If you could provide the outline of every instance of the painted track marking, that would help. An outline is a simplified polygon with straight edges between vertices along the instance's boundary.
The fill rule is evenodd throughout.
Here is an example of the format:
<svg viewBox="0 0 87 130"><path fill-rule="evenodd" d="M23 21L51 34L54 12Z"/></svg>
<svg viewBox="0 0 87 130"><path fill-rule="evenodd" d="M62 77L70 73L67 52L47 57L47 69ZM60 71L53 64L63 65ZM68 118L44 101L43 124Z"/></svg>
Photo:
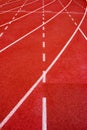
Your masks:
<svg viewBox="0 0 87 130"><path fill-rule="evenodd" d="M43 97L42 100L42 130L47 130L47 102L46 99L47 101L46 97Z"/></svg>

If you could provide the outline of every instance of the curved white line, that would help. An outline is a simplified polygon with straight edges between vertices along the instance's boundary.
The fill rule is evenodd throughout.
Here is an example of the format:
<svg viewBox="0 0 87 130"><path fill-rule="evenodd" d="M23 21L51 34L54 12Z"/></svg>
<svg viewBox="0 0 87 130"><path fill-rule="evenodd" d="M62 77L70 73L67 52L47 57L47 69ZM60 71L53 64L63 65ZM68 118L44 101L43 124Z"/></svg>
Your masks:
<svg viewBox="0 0 87 130"><path fill-rule="evenodd" d="M38 7L37 9L30 12L20 17L15 19L16 20L12 20L4 24L0 25L0 27L7 26L5 25L9 24L9 22L14 22L26 17L27 16L28 16L33 13L34 13L39 10L43 8L43 7L42 5L39 9ZM57 0L52 0L54 1L50 2L44 6L45 7L46 7L55 2Z"/></svg>
<svg viewBox="0 0 87 130"><path fill-rule="evenodd" d="M0 11L1 13L0 14L4 14L8 12L12 11L21 7L22 6L19 6L5 11ZM32 4L40 0L35 0L32 2L30 2L24 5L24 7L30 4Z"/></svg>
<svg viewBox="0 0 87 130"><path fill-rule="evenodd" d="M43 73L34 84L27 92L20 100L10 112L3 120L0 124L0 128L2 128L14 114L24 102L36 88L38 84L42 81L43 77ZM45 72L45 74L47 74L58 60L63 53L71 42L74 37L78 31L79 29L79 28L84 20L85 16L86 16L87 8L86 8L85 12L79 24L75 30L72 35L67 42L60 52L60 54L59 52L57 56L53 61L48 67Z"/></svg>
<svg viewBox="0 0 87 130"><path fill-rule="evenodd" d="M0 50L0 53L6 50L7 49L20 41L34 32L39 29L43 26L43 24L41 24L41 25L31 31L23 36L12 43ZM60 11L55 15L45 22L44 22L44 26L45 25L51 21L59 15L71 4L72 0L70 0L70 2Z"/></svg>

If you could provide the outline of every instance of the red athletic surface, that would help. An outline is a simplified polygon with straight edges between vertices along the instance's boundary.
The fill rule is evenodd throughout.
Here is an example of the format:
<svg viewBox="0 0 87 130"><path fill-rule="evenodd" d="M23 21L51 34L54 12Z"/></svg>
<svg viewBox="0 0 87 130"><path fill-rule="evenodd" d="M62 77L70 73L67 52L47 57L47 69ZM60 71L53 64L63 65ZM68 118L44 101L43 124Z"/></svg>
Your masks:
<svg viewBox="0 0 87 130"><path fill-rule="evenodd" d="M46 76L46 83L39 82L39 84L33 92L14 114L9 120L2 128L2 130L42 130L42 98L46 96L47 102L47 130L87 130L87 40L83 36L79 30L78 30L75 36L72 40L69 45L56 63L51 69ZM15 44L4 51L0 53L0 122L4 121L3 120L17 103L32 86L52 62L67 42L77 27L68 15L65 10L54 19L45 25L45 31L44 31L46 35L44 40L46 43L46 47L42 49L42 42L43 40L42 36L43 30L42 32L42 27L37 30L31 34L19 41ZM22 5L25 0L9 0L6 5L7 0L0 0L0 33L4 32L4 35L0 39L0 50L1 50L37 27L42 24L42 8L39 10L25 17L11 23L12 24L8 24L8 28L9 29L5 30L6 25L2 25L8 22L12 19L19 8L8 12L4 12ZM67 9L76 23L79 24L84 14L87 2L84 0L73 0ZM53 3L44 8L45 10L45 22L51 18L63 8L59 2L56 0ZM34 2L34 0L28 0L27 3L32 3L23 7L21 12L15 17L18 18L38 8L42 7L42 0L37 0L39 1ZM86 16L80 28L84 33L87 38L87 12ZM60 0L65 7L68 4L70 0ZM46 62L42 62L42 55L44 52L46 55ZM51 0L44 0L45 5L53 1Z"/></svg>

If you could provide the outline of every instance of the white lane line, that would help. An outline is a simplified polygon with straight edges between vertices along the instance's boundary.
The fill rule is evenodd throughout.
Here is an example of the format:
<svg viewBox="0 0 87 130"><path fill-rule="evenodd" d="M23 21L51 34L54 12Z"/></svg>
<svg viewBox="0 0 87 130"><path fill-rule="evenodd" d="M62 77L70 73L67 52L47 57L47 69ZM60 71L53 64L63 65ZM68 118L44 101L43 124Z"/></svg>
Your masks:
<svg viewBox="0 0 87 130"><path fill-rule="evenodd" d="M42 28L43 32L45 30L45 26L43 26Z"/></svg>
<svg viewBox="0 0 87 130"><path fill-rule="evenodd" d="M14 17L11 19L14 20L16 18Z"/></svg>
<svg viewBox="0 0 87 130"><path fill-rule="evenodd" d="M85 39L86 41L87 39L87 37L81 29L80 27L79 30Z"/></svg>
<svg viewBox="0 0 87 130"><path fill-rule="evenodd" d="M43 97L42 100L42 130L47 130L47 104L46 97Z"/></svg>
<svg viewBox="0 0 87 130"><path fill-rule="evenodd" d="M71 19L74 23L74 18L72 18Z"/></svg>
<svg viewBox="0 0 87 130"><path fill-rule="evenodd" d="M44 16L42 19L45 20Z"/></svg>
<svg viewBox="0 0 87 130"><path fill-rule="evenodd" d="M43 22L43 26L45 22L43 20L42 24Z"/></svg>
<svg viewBox="0 0 87 130"><path fill-rule="evenodd" d="M42 5L41 7L34 10L18 18L15 18L17 19L10 21L12 22L14 22L26 17L29 16L29 15L34 13L39 10L43 8ZM44 7L46 7L50 5L56 1L57 0L52 0L54 1L47 3L49 4L44 5ZM7 22L3 24L0 25L0 27L7 26L5 25L9 24L10 20L9 22Z"/></svg>
<svg viewBox="0 0 87 130"><path fill-rule="evenodd" d="M0 37L2 37L4 33L3 31L1 34L0 32Z"/></svg>
<svg viewBox="0 0 87 130"><path fill-rule="evenodd" d="M44 40L42 43L42 47L45 48L46 46L46 44Z"/></svg>
<svg viewBox="0 0 87 130"><path fill-rule="evenodd" d="M42 61L45 62L46 62L46 53L43 53L42 56Z"/></svg>
<svg viewBox="0 0 87 130"><path fill-rule="evenodd" d="M7 26L3 29L6 30L8 29L8 26Z"/></svg>
<svg viewBox="0 0 87 130"><path fill-rule="evenodd" d="M44 32L43 31L42 36L44 39L46 34Z"/></svg>
<svg viewBox="0 0 87 130"><path fill-rule="evenodd" d="M14 114L19 108L23 103L30 95L35 89L36 87L37 89L37 87L42 80L43 78L43 73L34 84L32 87L31 85L31 87L27 92L26 94L25 92L25 94L15 106L10 112L11 113L7 113L9 114L4 118L0 124L0 128L2 128ZM71 42L74 37L78 31L79 29L79 28L83 22L85 18L86 14L87 8L86 8L85 12L79 24L75 30L72 35L69 39L65 45L55 58L45 71L45 74L47 74L59 59L66 49Z"/></svg>
<svg viewBox="0 0 87 130"><path fill-rule="evenodd" d="M46 74L44 70L43 73L43 77L42 82L45 83L46 83Z"/></svg>
<svg viewBox="0 0 87 130"><path fill-rule="evenodd" d="M77 27L77 23L75 22L74 23Z"/></svg>
<svg viewBox="0 0 87 130"><path fill-rule="evenodd" d="M69 14L70 19L71 17L71 15Z"/></svg>
<svg viewBox="0 0 87 130"><path fill-rule="evenodd" d="M31 31L18 39L12 43L0 50L0 54L1 53L7 49L15 44L16 44L20 41L27 37L28 36L42 27L43 27L43 24L41 24L41 25ZM45 22L44 25L45 25L51 21L63 12L65 9L66 8L71 4L72 0L70 0L68 4L60 11L55 15Z"/></svg>

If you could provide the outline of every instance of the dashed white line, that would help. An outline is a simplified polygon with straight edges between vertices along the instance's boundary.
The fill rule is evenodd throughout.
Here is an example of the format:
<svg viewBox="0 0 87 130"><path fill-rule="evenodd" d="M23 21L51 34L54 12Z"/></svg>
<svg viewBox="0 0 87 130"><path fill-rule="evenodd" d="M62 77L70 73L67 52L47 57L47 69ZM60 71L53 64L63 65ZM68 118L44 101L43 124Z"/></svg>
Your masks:
<svg viewBox="0 0 87 130"><path fill-rule="evenodd" d="M74 23L74 18L72 18L71 19Z"/></svg>
<svg viewBox="0 0 87 130"><path fill-rule="evenodd" d="M43 32L45 30L45 26L43 26L42 28Z"/></svg>
<svg viewBox="0 0 87 130"><path fill-rule="evenodd" d="M44 40L42 43L42 47L45 48L46 46L46 44Z"/></svg>
<svg viewBox="0 0 87 130"><path fill-rule="evenodd" d="M46 61L46 53L43 53L42 56L43 63L44 62Z"/></svg>
<svg viewBox="0 0 87 130"><path fill-rule="evenodd" d="M8 26L7 26L3 29L6 30L8 29Z"/></svg>
<svg viewBox="0 0 87 130"><path fill-rule="evenodd" d="M0 37L2 37L4 33L3 31L1 34L0 32Z"/></svg>
<svg viewBox="0 0 87 130"><path fill-rule="evenodd" d="M44 32L43 31L42 36L44 39L46 34Z"/></svg>
<svg viewBox="0 0 87 130"><path fill-rule="evenodd" d="M43 77L42 82L45 83L46 83L46 74L44 70L43 73Z"/></svg>

